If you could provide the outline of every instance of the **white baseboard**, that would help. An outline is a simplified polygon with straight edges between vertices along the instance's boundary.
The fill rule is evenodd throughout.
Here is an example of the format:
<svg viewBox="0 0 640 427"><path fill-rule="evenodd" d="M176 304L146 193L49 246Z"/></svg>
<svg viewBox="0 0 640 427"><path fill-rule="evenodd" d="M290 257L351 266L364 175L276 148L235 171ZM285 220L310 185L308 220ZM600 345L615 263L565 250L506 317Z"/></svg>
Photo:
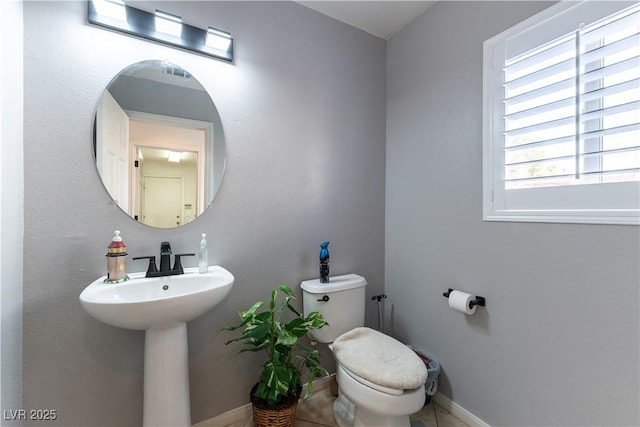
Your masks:
<svg viewBox="0 0 640 427"><path fill-rule="evenodd" d="M212 418L203 421L193 425L193 427L217 427L226 426L245 421L251 417L253 413L252 410L252 404L248 403L240 407L231 410ZM331 382L335 375L334 373L330 376L314 380L313 391L314 393L330 386ZM303 387L303 395L306 388L306 383Z"/></svg>
<svg viewBox="0 0 640 427"><path fill-rule="evenodd" d="M433 401L467 424L474 427L490 427L490 425L458 404L439 392L436 392L432 397Z"/></svg>
<svg viewBox="0 0 640 427"><path fill-rule="evenodd" d="M192 427L216 427L227 426L236 423L242 422L248 419L252 416L252 405L249 403L209 419L198 423ZM433 401L467 424L474 427L491 427L490 425L458 404L439 392L432 396ZM320 379L314 381L314 393L328 387L335 376L331 376Z"/></svg>

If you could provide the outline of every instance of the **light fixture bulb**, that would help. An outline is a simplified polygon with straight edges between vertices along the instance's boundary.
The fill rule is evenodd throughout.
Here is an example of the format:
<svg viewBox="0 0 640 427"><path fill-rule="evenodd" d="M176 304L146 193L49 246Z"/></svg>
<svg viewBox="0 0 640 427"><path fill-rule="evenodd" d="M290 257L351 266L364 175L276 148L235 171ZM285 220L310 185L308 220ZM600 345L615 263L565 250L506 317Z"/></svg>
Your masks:
<svg viewBox="0 0 640 427"><path fill-rule="evenodd" d="M227 51L231 44L231 35L228 33L209 27L207 31L206 46L223 51Z"/></svg>
<svg viewBox="0 0 640 427"><path fill-rule="evenodd" d="M182 20L180 16L174 15L160 10L156 10L155 15L155 27L156 31L176 37L180 38L182 33Z"/></svg>
<svg viewBox="0 0 640 427"><path fill-rule="evenodd" d="M113 19L120 21L126 22L126 11L125 4L123 0L92 0L98 14L108 18Z"/></svg>

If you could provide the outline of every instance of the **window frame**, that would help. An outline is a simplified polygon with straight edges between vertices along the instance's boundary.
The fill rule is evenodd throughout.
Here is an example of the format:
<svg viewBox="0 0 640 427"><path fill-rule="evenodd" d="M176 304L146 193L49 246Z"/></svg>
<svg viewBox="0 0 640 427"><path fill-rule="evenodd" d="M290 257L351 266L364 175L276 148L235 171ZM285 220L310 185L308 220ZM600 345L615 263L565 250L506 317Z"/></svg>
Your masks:
<svg viewBox="0 0 640 427"><path fill-rule="evenodd" d="M506 41L517 35L531 31L540 25L554 25L554 18L561 23L557 25L562 28L566 27L565 21L572 19L573 15L567 17L566 12L571 13L571 9L586 3L596 3L590 0L584 0L579 2L563 1L546 9L530 18L485 41L483 45L483 221L494 221L612 224L625 225L640 225L640 182L636 181L608 184L592 184L538 188L534 191L504 190L504 144L502 111L496 106L502 104L503 97L502 84L504 79L500 72L494 71L496 51L505 55ZM595 206L588 208L572 208L570 198L577 197L589 200L597 195L610 203L617 199L631 200L629 204L637 209L614 209ZM511 192L509 196L528 197L536 207L531 209L508 209L505 197L507 191ZM626 2L624 6L619 6L625 2L617 2L617 12L637 2ZM547 39L541 40L537 47L554 39L552 35ZM540 202L534 198L541 196ZM608 14L616 13L615 9ZM558 35L562 35L562 29Z"/></svg>

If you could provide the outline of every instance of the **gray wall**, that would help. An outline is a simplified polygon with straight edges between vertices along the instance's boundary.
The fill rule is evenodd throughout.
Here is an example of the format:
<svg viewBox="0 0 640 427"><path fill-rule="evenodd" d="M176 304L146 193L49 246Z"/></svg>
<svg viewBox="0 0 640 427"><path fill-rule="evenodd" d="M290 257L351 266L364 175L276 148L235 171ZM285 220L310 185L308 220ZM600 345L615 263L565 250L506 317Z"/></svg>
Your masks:
<svg viewBox="0 0 640 427"><path fill-rule="evenodd" d="M0 409L5 410L16 410L22 408L22 337L23 315L22 311L23 253L23 235L24 231L23 208L23 89L22 83L23 65L22 40L23 10L21 2L0 2L0 9L0 92L0 232ZM8 425L7 421L2 421L3 425Z"/></svg>
<svg viewBox="0 0 640 427"><path fill-rule="evenodd" d="M57 408L58 420L47 425L76 426L132 426L141 424L142 398L143 333L109 327L86 315L77 300L85 285L105 273L105 250L115 228L121 230L131 256L157 254L161 240L169 240L176 253L197 249L201 232L208 233L210 263L223 265L236 276L235 285L227 299L216 309L189 324L192 418L194 423L248 403L248 393L259 374L260 355L237 354L239 348L223 346L230 335L219 328L237 322L236 312L265 297L280 282L297 288L302 280L317 277L319 242L331 240L332 274L360 273L369 279L368 295L382 292L384 275L385 55L384 41L289 2L162 2L161 8L182 16L185 21L205 28L209 25L230 31L236 38L235 64L229 64L86 25L86 2L25 2L24 50L25 122L24 408ZM190 71L212 95L224 127L227 144L227 169L222 187L212 206L197 220L176 230L157 230L135 223L110 202L92 162L91 131L95 106L104 88L121 69L142 59L166 59ZM376 325L377 308L371 304L367 311L367 322ZM129 261L129 271L145 270L145 264ZM185 260L186 266L196 266L196 260Z"/></svg>
<svg viewBox="0 0 640 427"><path fill-rule="evenodd" d="M482 222L482 143L481 139L482 101L482 41L549 6L544 2L439 2L389 41L387 55L387 158L386 203L386 293L394 334L433 354L441 363L440 391L493 426L525 426L639 425L639 273L640 245L638 227L628 226ZM449 286L487 297L487 307L470 317L449 309L442 294Z"/></svg>

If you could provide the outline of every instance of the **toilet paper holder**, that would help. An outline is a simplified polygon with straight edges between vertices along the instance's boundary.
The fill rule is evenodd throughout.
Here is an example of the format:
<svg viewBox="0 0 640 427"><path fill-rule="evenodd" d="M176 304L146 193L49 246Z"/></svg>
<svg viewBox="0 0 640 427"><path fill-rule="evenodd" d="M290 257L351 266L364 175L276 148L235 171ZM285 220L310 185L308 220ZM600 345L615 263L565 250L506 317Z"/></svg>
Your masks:
<svg viewBox="0 0 640 427"><path fill-rule="evenodd" d="M470 308L472 308L477 305L485 307L486 305L486 299L483 297L475 295L475 300L470 301L469 304ZM450 294L454 289L450 288L449 288L447 292L443 293L444 298L449 298Z"/></svg>

